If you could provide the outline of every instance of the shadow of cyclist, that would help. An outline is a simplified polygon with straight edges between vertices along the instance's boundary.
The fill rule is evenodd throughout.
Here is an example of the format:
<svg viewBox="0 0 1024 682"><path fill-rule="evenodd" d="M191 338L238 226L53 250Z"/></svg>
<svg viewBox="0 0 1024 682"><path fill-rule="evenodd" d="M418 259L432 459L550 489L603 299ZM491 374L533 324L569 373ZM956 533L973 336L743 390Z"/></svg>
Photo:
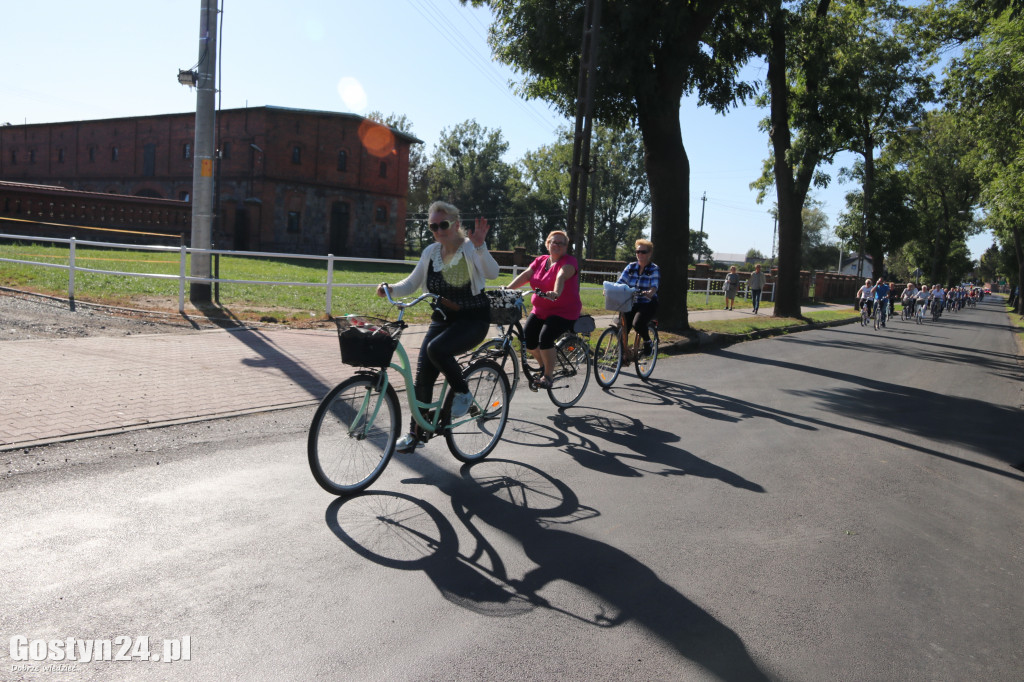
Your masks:
<svg viewBox="0 0 1024 682"><path fill-rule="evenodd" d="M436 485L451 498L452 510L475 544L469 552L459 551L459 536L438 509L419 499L413 503L426 513L400 513L399 520L381 528L381 534L393 534L404 524L412 524L415 517L429 517L430 531L409 528L403 547L422 542L425 554L407 563L388 561L356 546L339 515L343 503L338 499L327 508L327 523L339 538L362 555L386 566L423 571L447 600L475 612L493 616L515 616L540 607L595 627L608 628L634 621L682 656L700 665L722 680L754 680L767 679L748 654L742 640L729 628L680 593L635 557L602 541L562 529L566 525L594 517L599 511L582 505L573 491L561 481L527 464L495 459L461 467L461 478L442 471L423 458L417 466L425 478L403 481ZM535 567L519 578L509 576L505 560L486 535L496 532L519 543ZM582 606L578 595L562 599L560 589L547 589L548 598L539 593L556 582L574 585L591 595L590 607ZM377 496L414 499L391 493L372 493Z"/></svg>

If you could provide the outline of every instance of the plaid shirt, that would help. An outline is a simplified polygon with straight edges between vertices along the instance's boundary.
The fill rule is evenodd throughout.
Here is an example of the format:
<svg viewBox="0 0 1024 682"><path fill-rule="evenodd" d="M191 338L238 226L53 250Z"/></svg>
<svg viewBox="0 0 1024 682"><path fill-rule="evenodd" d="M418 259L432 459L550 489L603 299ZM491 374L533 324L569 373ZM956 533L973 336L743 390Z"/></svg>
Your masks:
<svg viewBox="0 0 1024 682"><path fill-rule="evenodd" d="M643 274L639 274L639 267L638 262L634 261L628 264L618 279L616 283L623 283L640 290L647 290L653 287L656 288L660 287L660 272L658 266L653 263L649 263ZM644 302L657 299L657 292L652 299L645 297L638 297L636 302Z"/></svg>

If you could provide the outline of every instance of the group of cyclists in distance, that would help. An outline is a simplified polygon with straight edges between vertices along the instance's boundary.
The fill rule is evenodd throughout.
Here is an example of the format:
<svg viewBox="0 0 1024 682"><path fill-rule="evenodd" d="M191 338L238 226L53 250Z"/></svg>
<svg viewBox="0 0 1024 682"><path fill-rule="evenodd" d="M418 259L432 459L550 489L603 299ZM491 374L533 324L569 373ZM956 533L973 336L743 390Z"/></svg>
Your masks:
<svg viewBox="0 0 1024 682"><path fill-rule="evenodd" d="M920 311L932 313L933 319L937 319L943 311L957 311L966 306L972 306L982 299L984 293L981 288L969 285L952 286L944 289L941 285L923 285L919 288L912 282L907 283L902 292L898 292L895 284L880 277L874 284L871 279L866 279L864 285L857 291L857 308L870 317L874 314L876 306L882 305L881 326L885 326L885 321L895 315L895 304L897 299L901 302L906 319L911 319Z"/></svg>

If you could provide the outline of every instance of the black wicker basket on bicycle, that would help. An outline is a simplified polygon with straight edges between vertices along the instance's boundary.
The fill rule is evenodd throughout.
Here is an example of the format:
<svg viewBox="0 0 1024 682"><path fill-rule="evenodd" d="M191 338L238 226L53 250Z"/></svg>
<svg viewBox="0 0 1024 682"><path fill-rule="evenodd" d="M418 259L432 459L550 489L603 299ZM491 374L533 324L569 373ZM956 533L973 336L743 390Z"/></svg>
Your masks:
<svg viewBox="0 0 1024 682"><path fill-rule="evenodd" d="M490 311L490 320L491 324L508 325L521 319L523 315L523 307L522 296L519 292L503 289L493 289L484 291L488 299Z"/></svg>
<svg viewBox="0 0 1024 682"><path fill-rule="evenodd" d="M350 315L343 318L335 318L339 339L342 362L347 365L359 367L385 368L389 366L398 342L396 335L397 329L394 324L379 318Z"/></svg>

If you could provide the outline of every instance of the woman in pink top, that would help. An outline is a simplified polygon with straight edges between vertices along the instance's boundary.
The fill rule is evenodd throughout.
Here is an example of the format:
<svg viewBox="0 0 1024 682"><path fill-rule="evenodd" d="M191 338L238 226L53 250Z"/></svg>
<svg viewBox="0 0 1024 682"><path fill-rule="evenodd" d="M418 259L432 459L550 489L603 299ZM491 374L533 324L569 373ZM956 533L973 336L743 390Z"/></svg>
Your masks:
<svg viewBox="0 0 1024 682"><path fill-rule="evenodd" d="M567 234L562 231L552 231L545 242L549 255L537 257L524 272L519 275L509 284L507 288L518 288L528 282L532 288L544 293L533 295L532 303L533 309L524 326L525 347L543 368L543 376L534 383L533 390L550 388L552 373L556 363L555 341L564 333L571 330L575 321L579 318L582 306L579 291L578 264L575 258L567 254L569 242Z"/></svg>

